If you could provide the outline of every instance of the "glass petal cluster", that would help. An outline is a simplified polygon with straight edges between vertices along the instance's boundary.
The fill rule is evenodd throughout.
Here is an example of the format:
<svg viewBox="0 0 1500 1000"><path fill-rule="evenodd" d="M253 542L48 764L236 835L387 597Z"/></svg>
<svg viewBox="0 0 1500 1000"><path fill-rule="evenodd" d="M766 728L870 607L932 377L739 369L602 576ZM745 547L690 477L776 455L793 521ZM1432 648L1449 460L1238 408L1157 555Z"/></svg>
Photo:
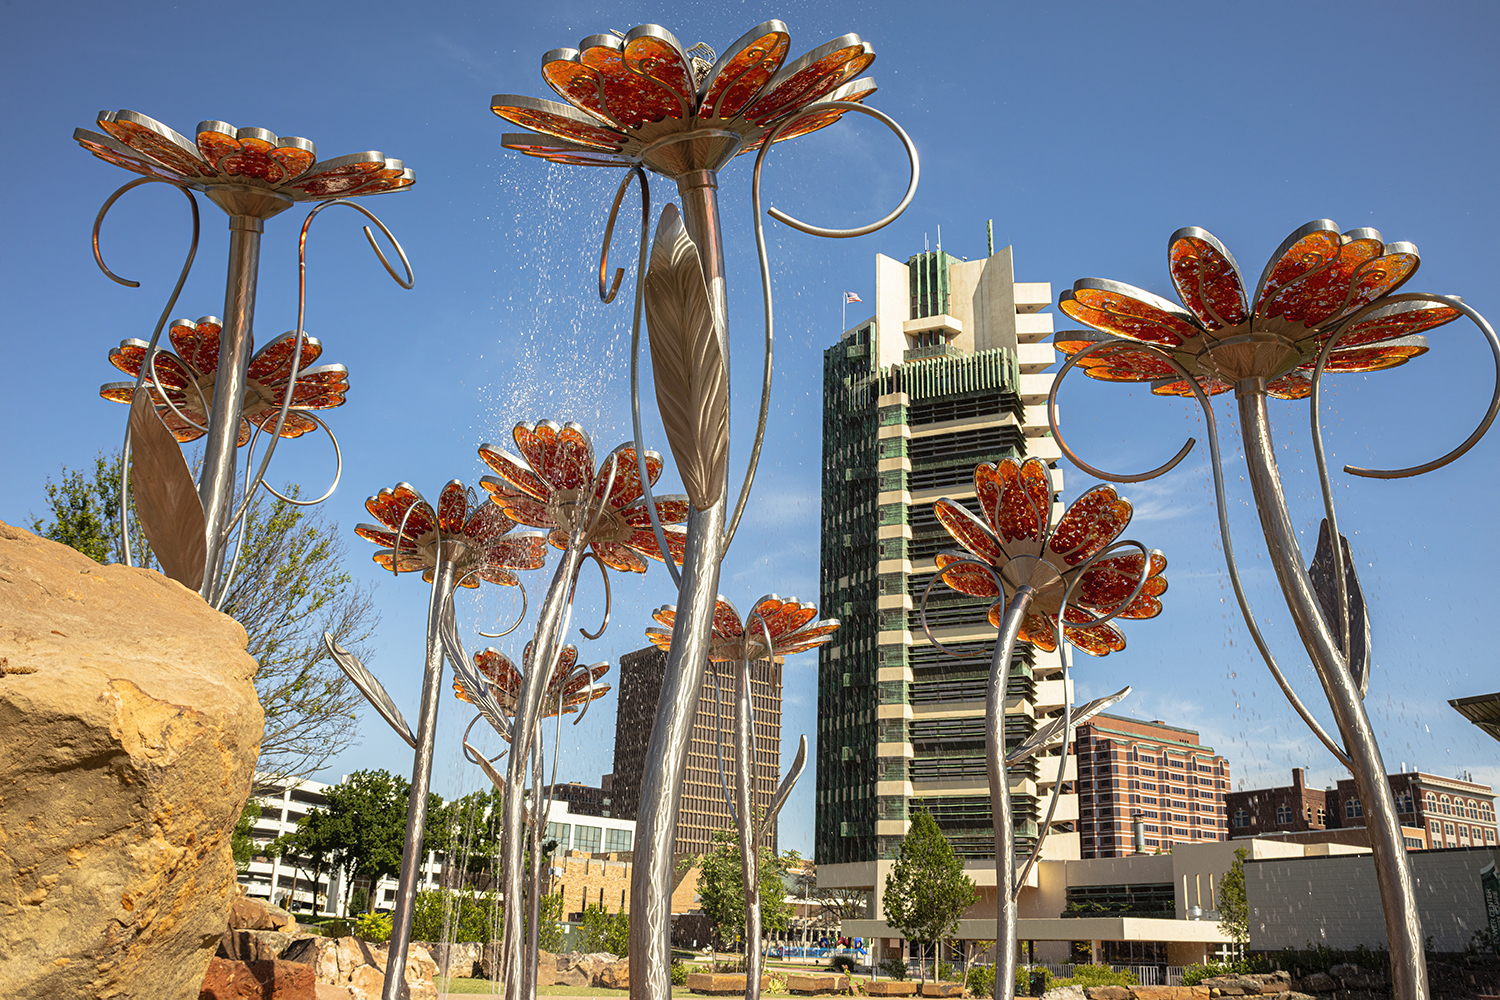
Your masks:
<svg viewBox="0 0 1500 1000"><path fill-rule="evenodd" d="M818 619L817 605L771 594L761 598L753 605L749 614L742 618L733 604L722 597L717 598L708 658L717 661L759 660L770 656L787 656L827 643L840 625L839 619ZM646 628L647 639L662 650L670 650L676 607L671 605L658 608L652 616L661 626Z"/></svg>
<svg viewBox="0 0 1500 1000"><path fill-rule="evenodd" d="M564 645L560 651L558 663L547 683L543 698L542 717L576 713L582 705L603 697L610 689L610 685L596 683L609 671L609 663L603 662L581 669L576 668L578 652L574 645ZM474 661L478 670L490 683L490 692L501 708L513 714L519 703L524 674L504 652L488 647L475 654ZM459 679L454 679L454 693L461 700L472 701ZM529 671L532 645L528 642L522 660Z"/></svg>
<svg viewBox="0 0 1500 1000"><path fill-rule="evenodd" d="M132 381L107 383L100 388L100 397L129 405L142 365L148 366L143 386L149 388L158 413L179 442L193 441L207 432L219 362L220 320L209 315L195 322L181 318L171 323L169 336L176 353L158 349L153 366L146 361L147 341L127 339L109 353L109 363L132 377ZM291 380L291 369L296 343L295 330L274 339L250 359L238 443L248 443L253 425L267 432L273 431ZM298 412L333 408L344 404L349 385L347 368L338 364L315 365L324 350L318 338L304 336L292 403L281 431L282 438L296 438L318 427L314 420Z"/></svg>
<svg viewBox="0 0 1500 1000"><path fill-rule="evenodd" d="M424 580L431 582L442 542L462 542L462 552L456 556L455 581L467 588L478 588L480 580L504 586L515 586L520 582L512 570L538 570L545 563L546 543L542 534L529 532L510 534L516 523L493 504L475 501L461 482L454 479L443 488L436 509L408 484L402 483L367 498L365 507L380 524L359 524L355 530L360 537L384 547L372 557L381 567L400 573L422 570Z"/></svg>
<svg viewBox="0 0 1500 1000"><path fill-rule="evenodd" d="M1385 242L1378 231L1365 227L1340 233L1332 220L1309 222L1288 237L1265 268L1252 299L1233 256L1211 233L1193 226L1179 230L1169 239L1168 268L1182 307L1131 285L1102 279L1082 279L1060 295L1059 308L1070 317L1112 337L1160 348L1176 358L1209 395L1228 391L1240 378L1266 378L1268 395L1286 400L1308 397L1317 356L1330 337L1349 327L1325 365L1328 372L1370 372L1398 366L1428 350L1423 332L1457 319L1459 311L1441 303L1404 300L1377 307L1356 319L1354 314L1400 288L1418 269L1417 247L1405 242ZM1125 342L1089 354L1079 364L1089 376L1103 381L1150 382L1155 394L1189 396L1193 387L1158 356ZM1055 334L1056 348L1069 356L1104 338L1081 330Z"/></svg>
<svg viewBox="0 0 1500 1000"><path fill-rule="evenodd" d="M1132 505L1107 484L1085 491L1053 526L1051 522L1054 492L1046 463L1031 457L1023 462L1012 459L975 466L974 481L983 520L955 501L943 497L933 506L938 520L967 552L945 551L935 556L943 581L953 589L971 596L996 599L988 613L989 622L999 628L1007 602L1023 584L1038 591L1017 637L1047 651L1056 650L1055 626L1061 613L1067 640L1091 655L1100 656L1125 648L1125 635L1110 622L1089 624L1117 610L1130 596L1145 569L1149 574L1141 592L1118 617L1133 619L1153 618L1162 611L1160 597L1167 589L1165 556L1151 549L1149 569L1138 551L1102 559L1083 571L1084 563L1113 544L1132 518ZM1002 581L1004 592L988 571L970 564L954 565L976 557L991 566ZM1061 606L1066 590L1082 572L1066 610Z"/></svg>
<svg viewBox="0 0 1500 1000"><path fill-rule="evenodd" d="M231 185L268 188L295 202L367 195L402 190L414 183L414 172L400 160L388 158L378 151L359 152L318 162L316 144L301 137L280 136L261 128L238 128L221 121L208 120L198 124L194 142L150 117L128 110L101 113L96 122L103 133L76 128L73 139L99 158L136 173L201 190Z"/></svg>
<svg viewBox="0 0 1500 1000"><path fill-rule="evenodd" d="M480 445L479 456L498 474L480 479L495 504L516 523L548 530L551 543L560 550L567 547L571 533L588 519L593 521L586 540L606 566L621 572L645 572L648 559L663 561L644 498L634 446L621 444L596 470L592 443L587 433L579 424L546 420L515 425L512 436L522 457L517 457L489 443ZM684 558L686 532L680 525L688 518L689 502L685 495L654 497L658 518L662 522L671 556L679 566ZM655 486L663 467L663 456L649 450L644 458L651 484Z"/></svg>
<svg viewBox="0 0 1500 1000"><path fill-rule="evenodd" d="M659 25L640 25L623 34L610 33L588 36L575 48L549 50L542 58L542 78L567 103L513 95L495 95L490 106L497 116L531 131L502 137L503 146L556 162L600 166L627 166L639 163L673 177L693 167L719 166L737 154L757 150L777 123L820 100L864 101L876 88L873 80L857 78L876 58L872 48L855 34L842 35L789 62L790 38L786 25L773 19L750 30L718 57L703 43L687 48ZM842 110L810 115L785 130L777 142L807 134L839 120ZM695 150L673 140L691 132Z"/></svg>

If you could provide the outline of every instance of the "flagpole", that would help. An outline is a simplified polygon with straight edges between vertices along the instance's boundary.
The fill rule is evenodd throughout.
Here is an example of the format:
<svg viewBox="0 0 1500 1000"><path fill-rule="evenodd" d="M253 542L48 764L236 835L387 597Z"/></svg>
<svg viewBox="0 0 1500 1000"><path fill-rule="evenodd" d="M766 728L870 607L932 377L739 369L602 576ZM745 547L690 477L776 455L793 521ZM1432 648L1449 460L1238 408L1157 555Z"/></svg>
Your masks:
<svg viewBox="0 0 1500 1000"><path fill-rule="evenodd" d="M847 310L848 298L847 293L841 292L841 299L842 303L841 312L841 335L847 328Z"/></svg>

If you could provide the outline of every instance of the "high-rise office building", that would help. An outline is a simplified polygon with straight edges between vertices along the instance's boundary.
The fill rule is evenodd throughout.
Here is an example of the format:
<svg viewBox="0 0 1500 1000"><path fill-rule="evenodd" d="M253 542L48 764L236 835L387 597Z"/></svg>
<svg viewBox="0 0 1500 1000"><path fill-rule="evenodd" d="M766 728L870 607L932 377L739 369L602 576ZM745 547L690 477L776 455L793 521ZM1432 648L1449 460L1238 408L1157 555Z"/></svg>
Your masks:
<svg viewBox="0 0 1500 1000"><path fill-rule="evenodd" d="M720 762L722 754L724 780L733 791L737 774L732 744L735 721L734 682L726 664L709 664L720 673L717 688L707 676L692 729L673 854L704 854L711 851L714 831L735 829L720 781ZM618 675L618 701L613 768L610 785L611 813L618 818L637 820L646 756L661 693L667 654L652 645L621 656ZM783 664L780 657L751 663L751 696L755 714L754 777L755 803L762 809L770 803L780 779L782 680ZM772 822L765 846L778 850L777 826Z"/></svg>
<svg viewBox="0 0 1500 1000"><path fill-rule="evenodd" d="M1119 857L1136 853L1138 846L1148 853L1168 852L1174 844L1227 840L1226 797L1231 786L1229 760L1200 743L1197 731L1168 725L1160 720L1145 722L1101 713L1077 729L1076 743L1081 851L1083 859ZM1132 824L1138 819L1142 824L1142 844L1136 846Z"/></svg>
<svg viewBox="0 0 1500 1000"><path fill-rule="evenodd" d="M918 613L925 589L934 576L936 552L959 548L934 517L932 503L945 496L978 511L972 474L977 463L1034 456L1053 464L1060 454L1048 428L1044 403L1054 376L1043 372L1055 362L1049 284L1015 282L1010 247L971 262L938 249L900 261L877 254L873 316L850 327L824 355L821 612L844 620L831 644L820 647L815 848L821 884L878 888L917 808L930 811L984 893L994 894L992 813L984 753L984 719L989 657L997 632L986 620L987 601L967 598L938 583L929 596L927 620L939 641L973 658L953 658L929 642ZM1010 665L1005 739L1013 746L1063 707L1060 660L1021 643ZM1017 846L1023 858L1034 845L1059 764L1056 750L1012 770L1010 778ZM1050 858L1078 858L1077 798L1067 793L1060 803L1043 854ZM1063 782L1075 780L1071 764Z"/></svg>

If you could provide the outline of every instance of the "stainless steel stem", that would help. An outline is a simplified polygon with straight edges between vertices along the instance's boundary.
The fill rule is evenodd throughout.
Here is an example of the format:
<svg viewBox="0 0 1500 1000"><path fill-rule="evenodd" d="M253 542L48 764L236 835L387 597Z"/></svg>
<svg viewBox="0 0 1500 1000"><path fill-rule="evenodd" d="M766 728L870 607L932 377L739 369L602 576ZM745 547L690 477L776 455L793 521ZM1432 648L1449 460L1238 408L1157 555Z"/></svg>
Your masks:
<svg viewBox="0 0 1500 1000"><path fill-rule="evenodd" d="M530 875L527 891L527 904L529 925L523 972L522 997L533 998L537 995L540 937L541 897L541 834L544 827L546 812L542 797L543 765L541 753L541 738L534 743L533 754L531 843L529 851Z"/></svg>
<svg viewBox="0 0 1500 1000"><path fill-rule="evenodd" d="M736 809L744 885L745 933L746 1000L759 1000L763 960L760 951L762 932L762 905L758 890L759 874L759 825L754 809L754 737L751 707L751 661L744 659L736 662L736 713L735 746L737 774L736 789Z"/></svg>
<svg viewBox="0 0 1500 1000"><path fill-rule="evenodd" d="M1019 630L1035 593L1030 586L1021 586L1008 602L992 656L986 702L986 752L988 779L991 793L995 849L997 915L994 996L997 1000L1013 1000L1015 993L1016 946L1018 914L1014 891L1015 861L1013 818L1005 759L1004 716L1010 664Z"/></svg>
<svg viewBox="0 0 1500 1000"><path fill-rule="evenodd" d="M216 380L198 495L204 512L207 550L201 593L209 600L216 591L221 570L231 504L235 488L238 438L246 381L246 372L253 342L253 327L260 244L264 221L251 215L231 215L227 283Z"/></svg>
<svg viewBox="0 0 1500 1000"><path fill-rule="evenodd" d="M551 584L539 610L532 650L514 720L507 769L503 819L502 868L504 975L506 997L521 998L524 960L523 903L524 791L530 767L530 750L545 688L561 643L573 581L586 549L586 538L576 530L555 570Z"/></svg>
<svg viewBox="0 0 1500 1000"><path fill-rule="evenodd" d="M1362 697L1323 615L1309 579L1287 508L1274 453L1265 403L1265 380L1245 379L1235 385L1248 471L1269 554L1288 608L1328 699L1344 743L1369 832L1391 957L1393 996L1399 1000L1426 1000L1428 988L1420 920L1415 901L1413 879L1390 785Z"/></svg>
<svg viewBox="0 0 1500 1000"><path fill-rule="evenodd" d="M670 894L674 869L673 846L691 733L703 684L717 592L728 491L706 511L689 510L683 578L655 722L646 757L648 765L643 777L630 900L631 1000L668 1000L670 993Z"/></svg>
<svg viewBox="0 0 1500 1000"><path fill-rule="evenodd" d="M632 961L630 988L632 1000L670 1000L670 900L673 872L673 843L692 725L702 690L724 544L728 495L727 474L717 500L705 510L689 510L685 553L670 652L666 663L659 705L646 758L637 823L637 841L631 888L630 954ZM692 170L676 178L685 228L699 251L721 353L728 377L727 293L722 234L718 210L716 170Z"/></svg>
<svg viewBox="0 0 1500 1000"><path fill-rule="evenodd" d="M429 605L426 656L417 738L401 865L381 1000L403 1000L406 992L404 981L407 948L410 941L415 897L422 858L420 849L424 831L443 676L443 648L441 640L441 625L446 603L453 591L456 562L463 554L463 542L441 541L438 547L438 557Z"/></svg>

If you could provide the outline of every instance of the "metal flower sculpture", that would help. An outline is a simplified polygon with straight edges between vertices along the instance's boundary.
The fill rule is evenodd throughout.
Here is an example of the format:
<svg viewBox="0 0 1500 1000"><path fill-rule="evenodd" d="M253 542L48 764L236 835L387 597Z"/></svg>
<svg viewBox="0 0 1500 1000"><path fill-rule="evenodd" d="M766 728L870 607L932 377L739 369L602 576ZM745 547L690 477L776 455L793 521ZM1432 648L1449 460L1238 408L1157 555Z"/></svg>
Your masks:
<svg viewBox="0 0 1500 1000"><path fill-rule="evenodd" d="M484 476L480 482L501 510L518 523L549 530L548 539L557 549L566 549L570 535L584 516L598 517L587 531L587 543L603 565L621 572L645 573L649 559L661 562L663 557L644 498L635 449L624 443L605 462L611 474L596 473L591 439L579 424L545 421L516 424L512 436L525 459L515 457L489 443L480 445L479 455L499 476ZM654 508L658 523L675 527L665 532L667 548L676 563L682 563L685 533L678 525L687 518L687 496L655 497ZM662 455L648 451L643 460L652 485L659 479L663 466ZM603 497L603 507L590 502L590 485L594 502Z"/></svg>
<svg viewBox="0 0 1500 1000"><path fill-rule="evenodd" d="M734 605L721 597L717 599L708 655L710 661L732 663L735 681L735 787L732 793L724 779L722 754L720 758L720 777L723 794L737 829L741 856L745 910L746 998L759 998L763 967L762 940L762 903L759 895L760 845L805 767L807 743L805 735L800 738L798 753L769 803L759 813L755 800L755 725L751 688L751 664L756 661L805 651L828 642L841 623L836 619L819 619L816 605L770 594L758 599L743 620ZM678 609L664 605L652 614L661 627L647 627L646 636L657 647L670 653ZM709 668L717 691L717 673Z"/></svg>
<svg viewBox="0 0 1500 1000"><path fill-rule="evenodd" d="M632 885L632 993L639 1000L666 1000L670 993L670 958L663 892L673 876L672 844L692 709L704 680L721 560L737 529L752 484L769 411L773 337L771 285L761 214L760 176L765 157L775 143L827 126L851 111L874 117L900 137L911 167L910 184L897 209L875 223L848 230L815 227L773 208L766 214L805 233L829 237L857 236L876 231L901 215L915 193L919 172L915 147L893 119L860 103L876 88L858 75L875 59L872 48L855 35L844 35L788 63L790 40L785 24L770 20L743 35L719 57L702 42L687 49L659 25L641 25L621 35L590 35L575 49L556 49L543 57L543 77L568 103L501 94L490 101L494 114L533 131L502 136L505 147L559 163L627 168L611 208L601 255L598 293L605 303L614 300L625 270L607 282L610 235L627 186L636 179L642 195L642 222L632 339L631 386L636 455L646 481L639 404L638 361L642 314L647 320L658 409L689 502L682 572L666 563L679 587L679 614L643 781ZM729 447L728 288L718 202L719 173L738 153L756 150L751 189L756 245L761 267L766 333L759 417L746 473L732 515L729 509ZM675 181L681 204L661 211L653 245L648 170ZM507 918L506 995L522 996L518 925ZM661 550L669 546L661 524L652 523ZM648 514L654 511L649 483L643 487Z"/></svg>
<svg viewBox="0 0 1500 1000"><path fill-rule="evenodd" d="M640 164L669 176L723 162L736 155L760 148L778 123L819 100L862 101L877 89L873 80L855 78L875 60L873 49L854 34L841 35L785 65L791 39L784 23L772 19L750 30L718 57L703 42L686 49L669 31L657 25L639 25L623 35L598 33L582 40L577 48L552 49L542 57L542 77L568 104L516 95L495 95L490 108L500 117L533 132L503 136L503 146L560 163L614 167ZM814 131L842 118L841 110L807 117L774 137L778 142Z"/></svg>
<svg viewBox="0 0 1500 1000"><path fill-rule="evenodd" d="M397 574L419 571L432 584L428 614L426 655L418 728L414 735L382 685L360 661L325 634L325 642L336 661L387 722L415 751L404 846L393 916L390 966L396 968L394 980L387 978L387 984L403 982L406 947L409 942L420 858L418 849L425 822L445 651L459 676L469 662L455 651L457 633L453 597L456 587L479 587L480 580L504 586L521 586L514 570L537 570L545 564L546 540L540 533L511 533L516 524L491 503L475 502L460 480L446 483L435 506L404 482L366 499L366 509L381 523L357 525L357 535L384 548L374 554L374 561ZM480 687L470 679L471 690Z"/></svg>
<svg viewBox="0 0 1500 1000"><path fill-rule="evenodd" d="M1371 666L1368 617L1346 541L1339 533L1321 434L1318 404L1323 373L1374 371L1402 364L1428 349L1423 333L1466 314L1487 338L1496 361L1496 385L1487 414L1464 442L1439 459L1401 470L1344 469L1352 475L1379 478L1411 477L1449 464L1478 443L1500 410L1500 339L1482 316L1456 296L1395 292L1415 273L1420 259L1411 243L1385 243L1373 228L1340 233L1330 220L1317 220L1292 233L1267 265L1251 298L1230 253L1206 231L1192 227L1176 231L1168 242L1169 271L1186 310L1132 286L1095 279L1082 279L1059 299L1060 310L1108 336L1059 332L1054 341L1068 357L1051 390L1049 413L1054 437L1071 461L1094 476L1119 482L1146 480L1166 473L1185 457L1195 442L1189 440L1172 460L1152 471L1130 475L1108 473L1084 463L1063 441L1056 423L1056 396L1065 374L1076 366L1105 381L1151 381L1154 393L1195 396L1205 414L1223 549L1232 585L1254 643L1295 711L1352 775L1365 808L1391 952L1394 992L1402 1000L1427 996L1422 934L1399 819L1364 701ZM1216 423L1209 395L1235 389L1249 480L1278 582L1335 718L1339 740L1327 733L1292 690L1260 632L1241 584L1230 538ZM1310 420L1325 514L1315 557L1307 563L1288 514L1265 407L1267 397L1310 400Z"/></svg>
<svg viewBox="0 0 1500 1000"><path fill-rule="evenodd" d="M558 670L578 576L586 558L599 565L606 590L603 622L597 632L582 631L587 638L599 638L608 624L610 611L609 570L644 573L650 560L663 561L663 551L670 555L673 568L684 558L686 538L678 524L688 516L688 497L674 496L647 499L645 489L662 474L662 456L624 444L612 451L596 469L593 445L585 429L574 422L543 421L516 424L511 434L522 458L487 443L480 446L478 455L499 475L481 479L496 509L517 522L546 530L549 541L563 552L540 608L521 683L513 692L511 752L504 781L508 787L523 787L531 763L528 754L513 749L533 747L538 723L549 702L548 686ZM524 949L520 907L506 910L504 946L507 972L517 995L534 996L536 948ZM502 882L506 899L522 898L523 809L519 796L510 796L505 804Z"/></svg>
<svg viewBox="0 0 1500 1000"><path fill-rule="evenodd" d="M937 520L967 552L948 550L936 554L937 573L922 596L921 619L928 638L938 648L953 654L933 635L926 618L927 597L939 581L965 595L995 600L986 617L999 632L992 652L986 702L986 758L992 802L997 888L997 998L1008 1000L1014 995L1017 921L1016 896L1039 855L1060 798L1068 753L1062 752L1048 812L1023 872L1017 877L1008 766L1024 762L1054 743L1068 743L1077 725L1128 695L1129 687L1074 712L1068 680L1070 644L1098 657L1125 648L1125 636L1111 623L1114 618L1151 618L1161 613L1160 595L1166 591L1165 556L1134 541L1117 541L1131 519L1133 506L1108 485L1090 488L1052 525L1054 491L1050 471L1042 459L1009 459L975 466L974 483L984 520L956 501L944 497L933 504ZM1004 705L1011 660L1017 640L1062 653L1064 716L1041 728L1007 756L1005 745Z"/></svg>
<svg viewBox="0 0 1500 1000"><path fill-rule="evenodd" d="M577 648L570 644L564 646L544 694L546 699L542 714L543 718L576 713L583 706L606 695L611 686L596 683L609 670L608 663L596 664L583 674L575 674L574 669L577 663ZM502 708L513 712L518 704L524 675L504 653L490 646L473 655L474 666L485 679L490 694ZM473 703L473 698L464 687L462 679L456 676L453 685L456 698ZM525 659L529 660L530 648L528 644Z"/></svg>
<svg viewBox="0 0 1500 1000"><path fill-rule="evenodd" d="M206 434L218 371L221 324L215 316L205 316L195 322L181 318L170 323L169 336L177 353L161 350L147 363L147 341L127 339L109 353L110 363L149 389L156 412L179 443L191 442ZM288 331L254 354L247 366L245 400L236 444L243 446L251 440L252 426L268 433L278 433L278 417L292 378L292 362L297 340L296 331ZM333 408L344 404L349 386L347 367L332 364L300 368L289 412L279 428L281 438L296 438L320 427L320 420L307 411ZM132 403L136 382L111 382L100 387L101 398L127 404ZM322 344L315 337L303 337L302 362L310 366L322 355Z"/></svg>
<svg viewBox="0 0 1500 1000"><path fill-rule="evenodd" d="M1060 613L1065 639L1092 656L1102 656L1125 648L1125 637L1114 625L1095 621L1139 589L1136 599L1110 617L1145 619L1161 614L1160 597L1167 589L1165 556L1154 550L1150 553L1150 569L1144 586L1138 588L1144 557L1138 553L1094 561L1093 556L1110 547L1129 524L1133 506L1108 485L1095 486L1080 496L1055 525L1051 523L1053 487L1046 463L1034 457L1021 462L1009 457L996 464L982 463L975 468L974 482L985 521L957 502L943 497L933 505L938 521L969 554L947 550L935 556L943 581L954 590L974 597L997 598L987 616L996 629L1024 586L1031 589L1016 638L1050 652L1057 648L1055 636ZM974 556L993 568L994 574L972 564Z"/></svg>
<svg viewBox="0 0 1500 1000"><path fill-rule="evenodd" d="M335 366L304 369L320 350L304 330L306 240L312 220L328 205L348 205L367 217L392 242L406 273L400 278L365 227L366 236L388 274L405 288L413 287L410 264L389 230L368 210L343 198L403 190L415 182L412 170L378 152L361 152L320 162L312 141L214 121L201 122L192 141L160 122L132 111L101 112L97 132L78 128L73 138L96 157L143 176L117 190L102 206L93 228L95 262L109 279L136 288L139 283L119 277L106 266L99 249L99 230L112 204L133 187L157 180L182 190L192 210L192 241L178 281L149 340L127 340L112 359L136 377L135 383L105 386L105 398L133 403L125 441L125 454L138 453L134 495L145 533L167 574L200 592L217 607L227 597L236 565L224 557L281 437L299 436L318 423L305 410L341 401L348 374ZM260 242L266 220L302 201L320 202L305 219L299 241L299 291L297 329L251 359ZM199 216L194 191L199 191L229 214L230 244L223 324L210 317L205 330L185 323L185 348L174 324L173 341L181 357L156 352L158 340L191 268L198 242ZM236 447L246 441L247 420L272 434L256 473L246 473L243 494L236 508ZM196 483L172 440L182 441L205 437L202 473ZM125 518L130 461L122 463L121 520ZM336 439L334 485L313 504L332 494L342 471Z"/></svg>

